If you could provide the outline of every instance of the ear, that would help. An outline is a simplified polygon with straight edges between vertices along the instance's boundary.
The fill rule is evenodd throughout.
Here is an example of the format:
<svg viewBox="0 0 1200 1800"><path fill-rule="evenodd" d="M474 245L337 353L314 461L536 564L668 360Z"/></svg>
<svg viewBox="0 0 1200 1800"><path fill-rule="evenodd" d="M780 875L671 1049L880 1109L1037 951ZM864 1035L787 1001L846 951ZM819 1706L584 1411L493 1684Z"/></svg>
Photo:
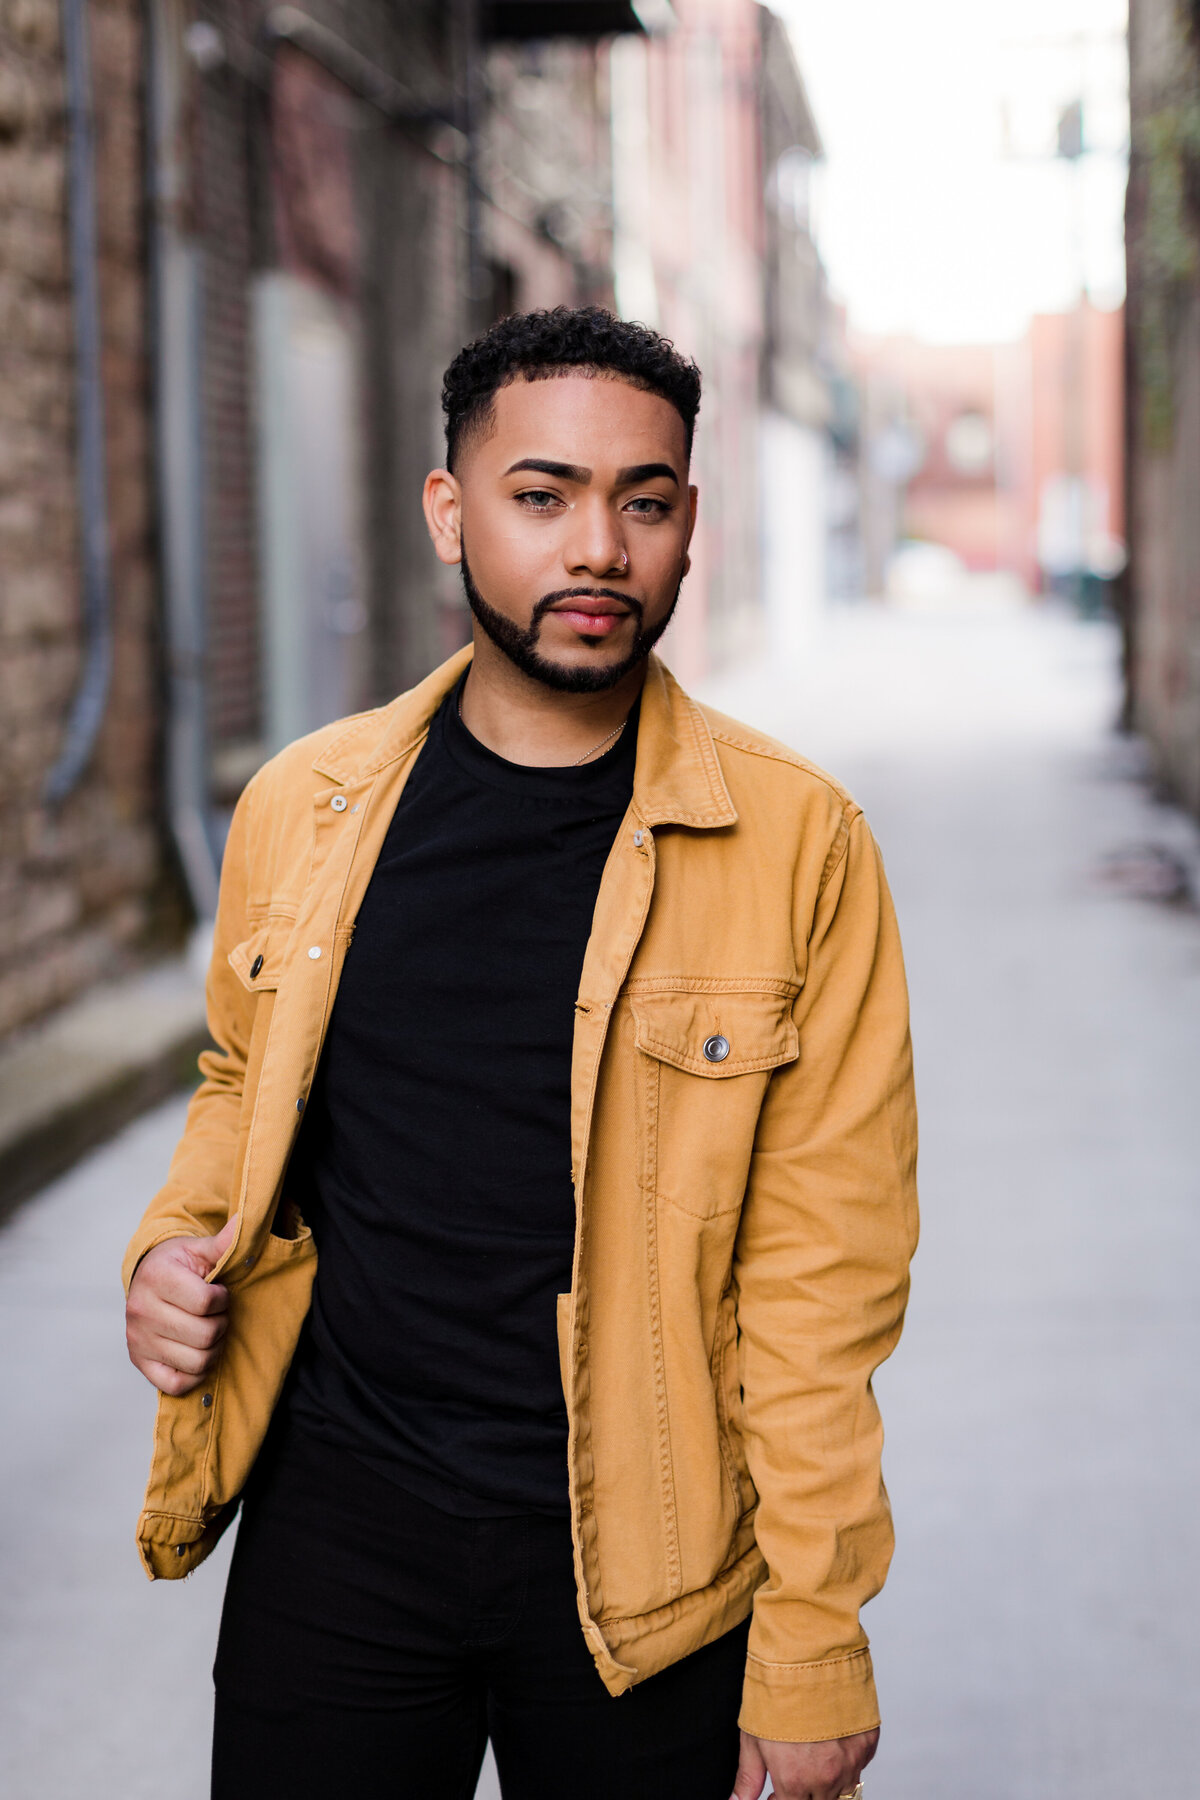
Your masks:
<svg viewBox="0 0 1200 1800"><path fill-rule="evenodd" d="M453 565L461 563L461 487L456 477L447 469L440 468L432 471L426 477L423 493L423 507L427 525L436 555L444 564Z"/></svg>
<svg viewBox="0 0 1200 1800"><path fill-rule="evenodd" d="M694 485L689 485L688 493L689 499L689 521L685 546L685 554L682 572L686 575L690 570L691 560L689 551L696 524L698 503L698 488Z"/></svg>

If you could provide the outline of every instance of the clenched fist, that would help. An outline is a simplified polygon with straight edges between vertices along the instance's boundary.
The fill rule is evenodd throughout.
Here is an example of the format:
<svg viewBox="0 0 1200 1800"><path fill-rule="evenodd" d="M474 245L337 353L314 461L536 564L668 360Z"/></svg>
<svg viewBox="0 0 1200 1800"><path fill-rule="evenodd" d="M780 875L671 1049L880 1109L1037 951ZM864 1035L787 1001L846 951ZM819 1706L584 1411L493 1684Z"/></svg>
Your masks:
<svg viewBox="0 0 1200 1800"><path fill-rule="evenodd" d="M175 1237L157 1245L141 1260L129 1287L126 1311L126 1337L129 1356L135 1367L161 1392L176 1397L194 1390L217 1360L227 1325L228 1289L205 1279L231 1244L237 1221L232 1217L219 1234L209 1237Z"/></svg>
<svg viewBox="0 0 1200 1800"><path fill-rule="evenodd" d="M812 1743L789 1743L758 1739L743 1731L739 1771L731 1800L759 1800L769 1772L777 1800L837 1800L854 1792L863 1769L875 1754L880 1733L877 1729L846 1738Z"/></svg>

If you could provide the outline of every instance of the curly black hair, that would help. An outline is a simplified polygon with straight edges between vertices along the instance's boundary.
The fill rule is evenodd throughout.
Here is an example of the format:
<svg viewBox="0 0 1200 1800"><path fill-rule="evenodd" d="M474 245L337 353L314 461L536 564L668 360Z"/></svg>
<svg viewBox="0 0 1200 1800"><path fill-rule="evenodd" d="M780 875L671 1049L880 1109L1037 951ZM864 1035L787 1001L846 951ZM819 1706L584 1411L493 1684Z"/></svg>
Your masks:
<svg viewBox="0 0 1200 1800"><path fill-rule="evenodd" d="M458 353L444 375L441 401L446 418L447 465L452 471L465 438L488 424L495 392L518 378L542 379L573 370L612 374L665 399L677 409L684 423L689 457L700 402L701 378L696 362L678 353L671 341L643 324L624 321L599 306L572 309L561 307L506 316Z"/></svg>

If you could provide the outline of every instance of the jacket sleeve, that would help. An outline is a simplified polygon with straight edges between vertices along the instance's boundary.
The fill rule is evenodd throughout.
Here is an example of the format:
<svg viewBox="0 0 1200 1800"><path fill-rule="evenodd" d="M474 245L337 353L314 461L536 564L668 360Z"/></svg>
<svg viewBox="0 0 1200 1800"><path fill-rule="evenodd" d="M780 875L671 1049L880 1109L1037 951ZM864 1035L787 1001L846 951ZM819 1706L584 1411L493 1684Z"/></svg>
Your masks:
<svg viewBox="0 0 1200 1800"><path fill-rule="evenodd" d="M201 1082L189 1105L184 1132L173 1156L166 1183L153 1198L126 1252L122 1272L126 1290L141 1259L158 1243L174 1236L213 1235L225 1224L231 1208L248 1048L256 1003L228 964L229 952L250 933L247 909L250 844L255 806L253 781L238 801L224 854L212 953L206 987L208 1028L214 1045L198 1057Z"/></svg>
<svg viewBox="0 0 1200 1800"><path fill-rule="evenodd" d="M769 1573L755 1600L740 1724L757 1737L800 1742L847 1736L879 1724L871 1664L858 1609L882 1587L892 1552L891 1518L880 1469L882 1430L870 1380L899 1337L916 1234L916 1131L906 988L897 926L876 845L860 813L843 830L811 921L806 979L795 1009L801 1054L772 1081L762 1112L735 1255L744 1425L749 1466L759 1494L755 1533Z"/></svg>

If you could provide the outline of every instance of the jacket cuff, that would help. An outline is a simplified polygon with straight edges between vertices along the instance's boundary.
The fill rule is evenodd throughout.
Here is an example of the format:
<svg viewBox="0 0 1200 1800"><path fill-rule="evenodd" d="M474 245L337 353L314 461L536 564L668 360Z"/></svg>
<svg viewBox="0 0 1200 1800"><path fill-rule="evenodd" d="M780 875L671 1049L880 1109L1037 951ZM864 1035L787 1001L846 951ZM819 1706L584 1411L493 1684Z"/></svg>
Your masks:
<svg viewBox="0 0 1200 1800"><path fill-rule="evenodd" d="M752 1655L748 1656L740 1720L740 1728L755 1737L784 1742L817 1742L850 1736L877 1728L879 1717L870 1653L865 1646L845 1656L816 1662L784 1664L764 1661Z"/></svg>

